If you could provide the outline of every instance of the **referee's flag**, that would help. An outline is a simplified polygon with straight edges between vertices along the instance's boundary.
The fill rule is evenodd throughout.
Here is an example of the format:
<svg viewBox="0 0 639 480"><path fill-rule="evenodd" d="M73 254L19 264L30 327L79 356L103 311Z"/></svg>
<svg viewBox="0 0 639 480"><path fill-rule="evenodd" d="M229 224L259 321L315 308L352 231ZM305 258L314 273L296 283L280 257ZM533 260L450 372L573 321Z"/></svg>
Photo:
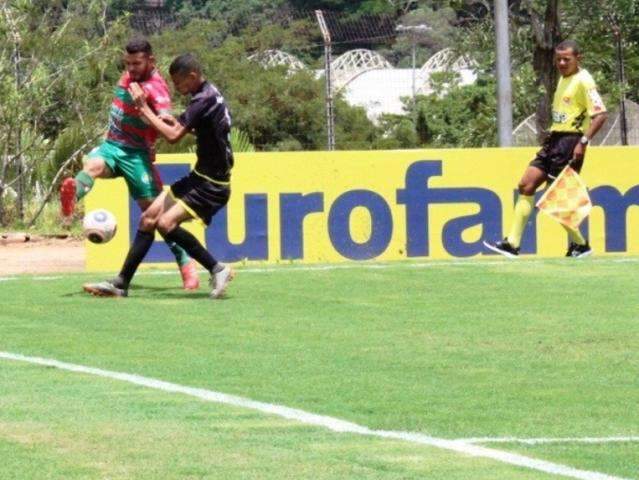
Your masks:
<svg viewBox="0 0 639 480"><path fill-rule="evenodd" d="M585 184L576 171L569 166L567 166L546 191L537 203L536 206L540 211L548 215L562 224L573 229L577 229L581 223L589 214L592 208L592 204Z"/></svg>

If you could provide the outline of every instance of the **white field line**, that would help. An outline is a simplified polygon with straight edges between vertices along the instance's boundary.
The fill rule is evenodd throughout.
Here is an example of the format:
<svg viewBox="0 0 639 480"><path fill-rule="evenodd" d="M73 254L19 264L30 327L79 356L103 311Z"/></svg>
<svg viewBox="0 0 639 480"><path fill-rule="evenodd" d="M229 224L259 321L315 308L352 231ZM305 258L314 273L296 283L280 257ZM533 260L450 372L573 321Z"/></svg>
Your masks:
<svg viewBox="0 0 639 480"><path fill-rule="evenodd" d="M12 276L10 277L0 277L0 282L4 282L13 281L21 279L28 279L32 281L49 281L58 280L64 278L63 276L35 276L31 277L27 276Z"/></svg>
<svg viewBox="0 0 639 480"><path fill-rule="evenodd" d="M276 265L261 267L245 267L238 265L234 267L240 273L280 273L318 271L351 270L363 269L370 270L400 269L404 268L413 269L425 269L443 267L478 267L502 265L512 265L518 262L527 265L537 265L546 263L550 260L560 260L562 259L525 259L481 260L477 259L423 262L408 263L404 262L386 263L374 263L370 262L315 265L289 265L284 263ZM639 257L600 257L583 260L570 259L565 262L612 263L639 263ZM20 275L0 277L0 282L24 279L35 281L49 281L78 276L78 274L67 274L63 276L38 276ZM168 270L161 270L150 269L137 272L135 276L153 276L174 275L178 272L174 269ZM108 276L114 272L97 272L96 275ZM200 268L199 273L206 272ZM87 275L83 272L82 277Z"/></svg>
<svg viewBox="0 0 639 480"><path fill-rule="evenodd" d="M582 470L517 454L471 444L458 440L447 440L416 433L374 430L341 419L316 414L280 405L264 403L241 397L199 388L190 387L132 374L105 370L38 357L33 357L0 351L0 359L10 360L51 367L73 372L87 374L125 382L166 392L179 393L206 401L250 409L270 415L274 415L305 424L325 428L335 432L348 433L406 441L435 447L471 456L488 458L504 463L565 477L586 480L626 480L621 478L597 472Z"/></svg>
<svg viewBox="0 0 639 480"><path fill-rule="evenodd" d="M468 438L458 439L462 442L471 444L494 443L519 443L531 445L543 444L566 443L602 444L609 443L630 443L639 442L639 436L614 436L610 437L576 437L542 438L528 438L506 437L488 437Z"/></svg>

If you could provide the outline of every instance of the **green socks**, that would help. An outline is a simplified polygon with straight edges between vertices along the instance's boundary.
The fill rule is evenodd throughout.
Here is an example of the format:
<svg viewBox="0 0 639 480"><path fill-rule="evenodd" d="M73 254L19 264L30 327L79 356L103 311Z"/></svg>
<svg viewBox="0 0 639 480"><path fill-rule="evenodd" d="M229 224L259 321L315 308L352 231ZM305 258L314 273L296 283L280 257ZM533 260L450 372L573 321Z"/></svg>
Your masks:
<svg viewBox="0 0 639 480"><path fill-rule="evenodd" d="M82 199L92 188L94 184L94 179L84 171L80 171L75 177L76 189L76 200Z"/></svg>
<svg viewBox="0 0 639 480"><path fill-rule="evenodd" d="M168 247L173 254L179 266L182 267L190 262L191 258L190 257L183 248L178 245L173 241L168 240L159 232Z"/></svg>
<svg viewBox="0 0 639 480"><path fill-rule="evenodd" d="M181 267L189 263L191 259L184 249L175 243L171 241L166 241L167 245L175 257L178 264Z"/></svg>

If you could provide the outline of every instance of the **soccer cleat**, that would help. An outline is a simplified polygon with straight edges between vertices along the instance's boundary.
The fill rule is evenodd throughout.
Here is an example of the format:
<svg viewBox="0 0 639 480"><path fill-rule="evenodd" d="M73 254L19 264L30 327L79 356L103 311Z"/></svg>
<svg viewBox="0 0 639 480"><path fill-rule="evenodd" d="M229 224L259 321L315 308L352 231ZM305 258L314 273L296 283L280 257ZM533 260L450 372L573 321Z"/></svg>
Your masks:
<svg viewBox="0 0 639 480"><path fill-rule="evenodd" d="M180 267L180 271L183 283L183 288L186 290L195 290L199 288L199 278L196 263L192 258L188 263Z"/></svg>
<svg viewBox="0 0 639 480"><path fill-rule="evenodd" d="M210 297L214 299L218 299L224 297L227 288L230 281L234 279L235 273L229 265L225 265L223 269L216 273L212 273L210 281L212 288L211 292Z"/></svg>
<svg viewBox="0 0 639 480"><path fill-rule="evenodd" d="M491 250L504 256L510 258L516 258L519 254L520 249L511 245L507 238L504 238L503 240L495 242L489 242L485 241L483 242L484 246Z"/></svg>
<svg viewBox="0 0 639 480"><path fill-rule="evenodd" d="M102 281L104 282L92 283L88 283L83 285L83 290L95 296L106 297L128 297L128 290L126 289L116 287L111 281Z"/></svg>
<svg viewBox="0 0 639 480"><path fill-rule="evenodd" d="M592 255L592 250L588 243L584 245L580 245L576 243L571 242L565 256L573 258L583 258Z"/></svg>
<svg viewBox="0 0 639 480"><path fill-rule="evenodd" d="M60 192L61 213L64 218L70 218L73 214L75 209L76 199L76 183L74 178L69 177L64 180L61 185Z"/></svg>

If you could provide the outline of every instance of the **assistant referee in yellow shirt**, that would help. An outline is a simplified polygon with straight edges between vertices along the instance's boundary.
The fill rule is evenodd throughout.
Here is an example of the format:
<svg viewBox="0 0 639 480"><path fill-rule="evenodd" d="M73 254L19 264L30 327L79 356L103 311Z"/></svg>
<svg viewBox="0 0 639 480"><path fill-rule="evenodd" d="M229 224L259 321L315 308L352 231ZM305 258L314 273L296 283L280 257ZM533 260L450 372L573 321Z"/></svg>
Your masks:
<svg viewBox="0 0 639 480"><path fill-rule="evenodd" d="M561 76L554 95L550 133L534 160L531 161L518 185L519 196L515 207L513 224L509 233L503 240L495 242L483 242L487 248L508 257L514 257L518 255L524 228L534 207L534 193L545 182L554 180L569 162L578 173L582 167L586 148L590 140L599 130L607 119L606 108L598 92L592 76L580 66L582 55L576 41L566 40L555 46L555 64ZM564 226L569 235L570 243L566 256L571 257L582 257L590 255L592 251L587 241L578 230Z"/></svg>

